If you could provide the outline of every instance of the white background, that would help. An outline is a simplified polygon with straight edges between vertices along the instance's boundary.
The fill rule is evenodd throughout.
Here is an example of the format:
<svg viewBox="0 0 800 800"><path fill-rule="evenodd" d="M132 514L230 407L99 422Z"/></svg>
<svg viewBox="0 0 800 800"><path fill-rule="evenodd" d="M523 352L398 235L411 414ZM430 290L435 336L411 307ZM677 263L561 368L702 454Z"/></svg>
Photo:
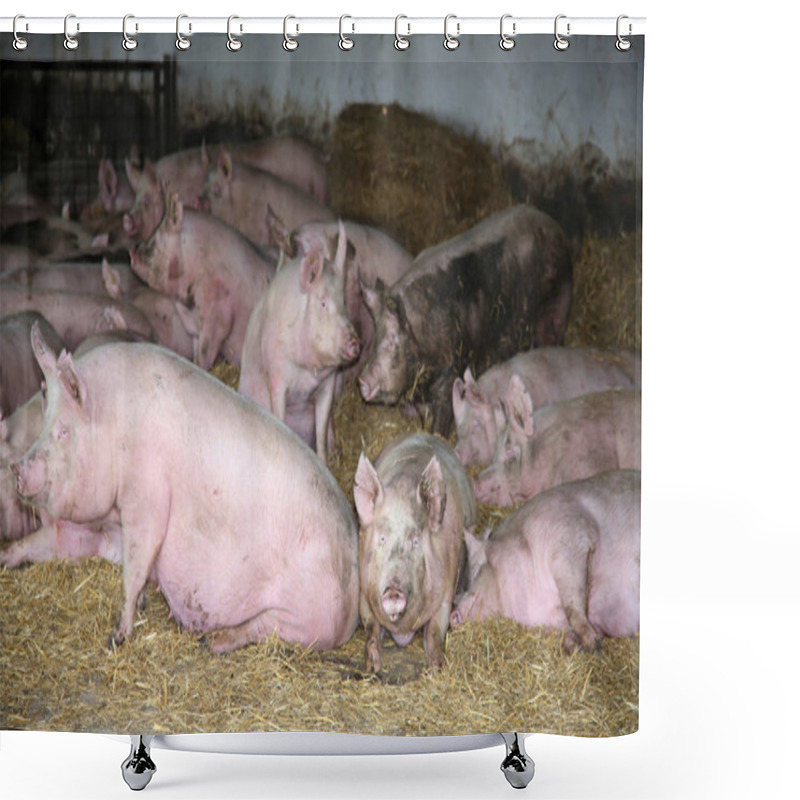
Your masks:
<svg viewBox="0 0 800 800"><path fill-rule="evenodd" d="M136 0L125 6L116 1L21 0L3 13L164 16L293 15L432 16L569 15L614 17L621 13L647 17L644 103L644 490L640 732L612 741L535 736L527 740L538 774L526 793L541 800L560 798L793 798L798 796L800 590L797 586L800 528L797 515L798 392L796 376L799 272L797 127L789 112L796 109L798 11L790 4L750 6L679 1L617 5L606 1L494 5L482 0L408 2L393 7L384 0L348 0L347 7L300 0L278 6L241 0L228 9L210 1ZM159 770L146 793L154 798L459 798L511 797L499 770L502 748L472 753L429 756L326 758L232 757L154 751ZM5 733L0 744L0 795L5 799L130 797L118 771L128 746L96 735Z"/></svg>

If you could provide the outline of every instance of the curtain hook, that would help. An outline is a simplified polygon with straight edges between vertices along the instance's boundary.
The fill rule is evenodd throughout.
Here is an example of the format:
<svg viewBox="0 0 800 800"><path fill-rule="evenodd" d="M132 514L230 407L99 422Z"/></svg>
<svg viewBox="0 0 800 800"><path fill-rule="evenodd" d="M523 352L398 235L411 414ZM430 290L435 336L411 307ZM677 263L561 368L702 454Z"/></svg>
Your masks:
<svg viewBox="0 0 800 800"><path fill-rule="evenodd" d="M512 14L503 14L500 20L500 40L499 45L502 50L508 51L514 48L516 42L513 36L516 36L516 23L512 21L512 33L510 36L504 33L504 24L506 19L512 18Z"/></svg>
<svg viewBox="0 0 800 800"><path fill-rule="evenodd" d="M235 19L239 19L239 17L235 15L228 16L227 31L228 40L226 45L230 52L238 52L242 47L242 41L231 34L231 22ZM243 27L240 24L240 33Z"/></svg>
<svg viewBox="0 0 800 800"><path fill-rule="evenodd" d="M395 17L395 38L394 47L399 51L405 51L410 45L410 39L399 35L399 21L402 19L407 19L406 15L402 14ZM407 36L410 36L410 23L407 24L408 29Z"/></svg>
<svg viewBox="0 0 800 800"><path fill-rule="evenodd" d="M443 44L446 49L450 51L454 51L459 47L460 43L459 39L457 38L460 33L460 22L456 22L456 35L452 36L448 31L448 23L450 19L458 18L455 14L449 14L445 17L444 26L444 40Z"/></svg>
<svg viewBox="0 0 800 800"><path fill-rule="evenodd" d="M617 39L615 46L620 52L624 52L630 49L632 45L630 40L621 36L620 29L620 24L623 19L629 19L628 15L621 15L617 18L616 31ZM628 27L628 35L632 34L632 26L629 22Z"/></svg>
<svg viewBox="0 0 800 800"><path fill-rule="evenodd" d="M70 35L68 31L68 24L70 19L77 16L74 14L66 14L64 22L64 40L63 44L64 48L70 51L73 51L77 49L79 45L78 39ZM79 30L79 23L77 26L77 30Z"/></svg>
<svg viewBox="0 0 800 800"><path fill-rule="evenodd" d="M13 20L13 41L12 43L15 50L20 51L25 50L28 45L28 41L24 38L19 36L17 29L17 23L19 19L25 19L25 15L17 14ZM26 31L27 29L27 22L26 24Z"/></svg>
<svg viewBox="0 0 800 800"><path fill-rule="evenodd" d="M290 37L287 30L288 20L296 19L293 15L288 15L284 18L283 33L284 38L283 47L287 52L292 52L298 48L299 42L297 38ZM296 27L296 32L299 32L299 24Z"/></svg>
<svg viewBox="0 0 800 800"><path fill-rule="evenodd" d="M343 23L345 19L352 19L351 15L345 14L340 17L339 24L339 46L342 51L349 51L354 47L354 43L353 39L344 36L343 31ZM354 32L355 26L353 23L352 29Z"/></svg>
<svg viewBox="0 0 800 800"><path fill-rule="evenodd" d="M138 42L135 38L131 37L127 34L127 21L135 16L131 14L126 14L123 19L122 30L123 35L122 46L126 51L132 51L138 46ZM135 28L138 30L138 23Z"/></svg>
<svg viewBox="0 0 800 800"><path fill-rule="evenodd" d="M568 17L564 14L560 14L555 17L554 29L555 37L554 46L556 50L563 51L569 47L569 41L558 33L558 24L560 19L565 19ZM567 26L567 36L570 36L570 24L568 21Z"/></svg>
<svg viewBox="0 0 800 800"><path fill-rule="evenodd" d="M178 50L185 51L191 46L191 40L182 35L180 29L180 24L182 19L188 18L188 14L179 14L176 19L176 35L177 37L175 45ZM191 33L191 22L189 28Z"/></svg>

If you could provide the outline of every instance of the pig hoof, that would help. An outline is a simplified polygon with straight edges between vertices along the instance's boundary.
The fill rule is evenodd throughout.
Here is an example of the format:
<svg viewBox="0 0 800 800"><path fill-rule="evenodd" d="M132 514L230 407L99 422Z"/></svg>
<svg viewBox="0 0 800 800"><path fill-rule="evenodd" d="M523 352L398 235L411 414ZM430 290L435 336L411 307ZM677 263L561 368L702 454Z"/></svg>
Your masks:
<svg viewBox="0 0 800 800"><path fill-rule="evenodd" d="M147 786L156 770L156 766L150 756L149 740L153 737L131 736L131 751L128 758L121 765L123 779L132 790L139 791Z"/></svg>
<svg viewBox="0 0 800 800"><path fill-rule="evenodd" d="M501 734L506 744L507 755L501 764L501 769L512 788L523 789L528 785L534 776L535 768L534 762L526 753L524 747L524 741L519 734L513 733L509 734Z"/></svg>

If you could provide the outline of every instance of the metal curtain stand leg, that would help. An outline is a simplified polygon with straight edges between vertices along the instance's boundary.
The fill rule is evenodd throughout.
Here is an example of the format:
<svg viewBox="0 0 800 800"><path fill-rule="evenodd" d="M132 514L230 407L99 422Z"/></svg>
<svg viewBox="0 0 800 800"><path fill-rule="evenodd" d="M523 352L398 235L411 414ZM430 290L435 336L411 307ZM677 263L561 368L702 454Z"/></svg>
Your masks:
<svg viewBox="0 0 800 800"><path fill-rule="evenodd" d="M534 776L535 766L533 760L526 754L524 746L524 734L514 733L501 733L505 743L507 754L501 765L501 769L510 785L515 788L522 789L528 785Z"/></svg>
<svg viewBox="0 0 800 800"><path fill-rule="evenodd" d="M135 791L143 790L149 783L157 768L150 756L150 745L153 739L153 735L131 735L131 751L128 757L121 765L123 778L128 786Z"/></svg>

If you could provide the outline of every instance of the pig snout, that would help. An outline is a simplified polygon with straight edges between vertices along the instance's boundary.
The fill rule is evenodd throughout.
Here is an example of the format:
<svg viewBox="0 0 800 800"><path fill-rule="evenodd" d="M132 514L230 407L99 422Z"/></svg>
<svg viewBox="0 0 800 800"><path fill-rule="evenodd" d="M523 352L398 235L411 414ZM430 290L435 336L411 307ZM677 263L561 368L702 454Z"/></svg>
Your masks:
<svg viewBox="0 0 800 800"><path fill-rule="evenodd" d="M377 382L371 385L370 380L367 376L362 375L358 379L359 386L362 397L366 402L370 402L374 399L378 392L379 387Z"/></svg>
<svg viewBox="0 0 800 800"><path fill-rule="evenodd" d="M136 221L132 215L126 213L123 217L123 228L126 235L131 236L135 234L138 229L138 225Z"/></svg>
<svg viewBox="0 0 800 800"><path fill-rule="evenodd" d="M32 497L39 493L44 487L46 479L46 470L44 459L38 457L34 457L10 464L10 468L15 477L17 493L22 497Z"/></svg>
<svg viewBox="0 0 800 800"><path fill-rule="evenodd" d="M344 361L349 362L356 360L361 352L361 343L355 331L349 331L346 335L341 354Z"/></svg>
<svg viewBox="0 0 800 800"><path fill-rule="evenodd" d="M396 622L405 611L407 604L407 600L406 596L400 589L393 587L389 587L384 592L382 596L381 603L384 612L392 622Z"/></svg>

